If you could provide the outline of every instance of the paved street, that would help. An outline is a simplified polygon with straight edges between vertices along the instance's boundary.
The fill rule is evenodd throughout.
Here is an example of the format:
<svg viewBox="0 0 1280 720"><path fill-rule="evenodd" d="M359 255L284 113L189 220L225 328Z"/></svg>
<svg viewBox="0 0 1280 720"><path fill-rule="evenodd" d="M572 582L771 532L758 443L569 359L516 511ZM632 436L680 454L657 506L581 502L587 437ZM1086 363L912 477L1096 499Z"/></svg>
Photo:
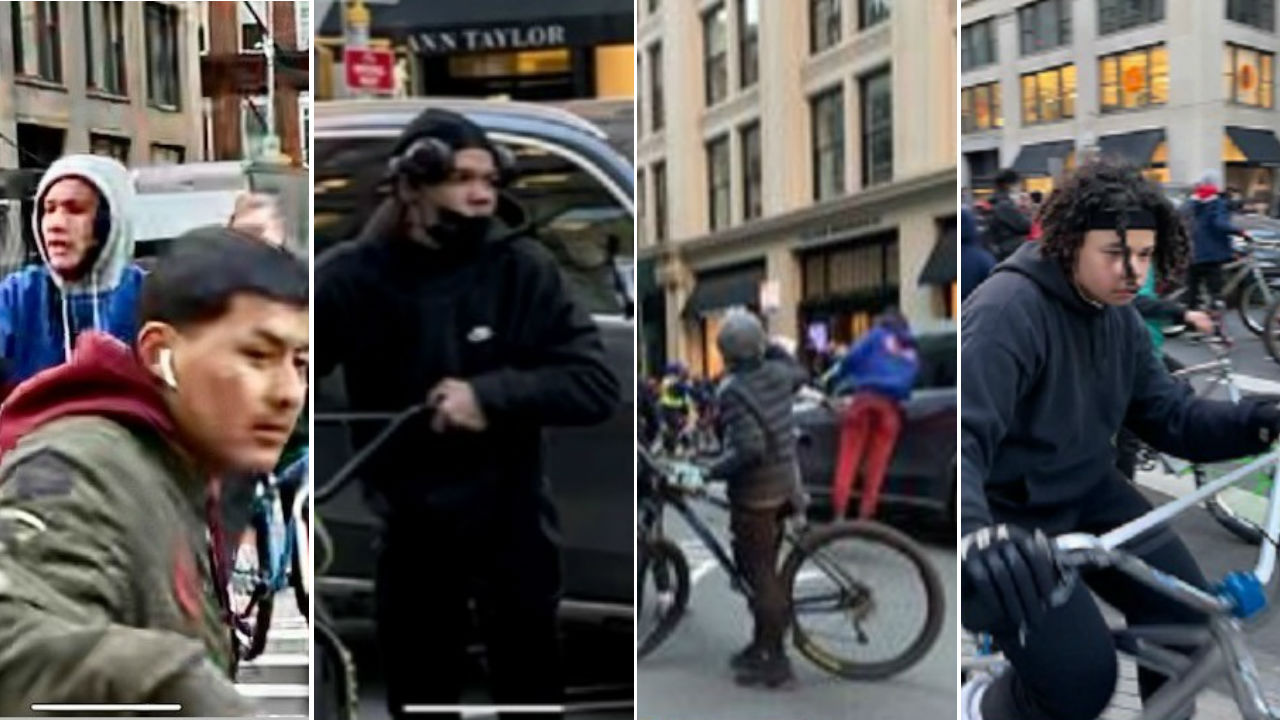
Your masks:
<svg viewBox="0 0 1280 720"><path fill-rule="evenodd" d="M259 717L289 718L294 717L308 717L310 664L309 649L310 632L306 621L299 611L292 590L286 590L276 595L272 620L265 653L253 661L242 665L237 676L237 691L254 702Z"/></svg>
<svg viewBox="0 0 1280 720"><path fill-rule="evenodd" d="M958 675L956 670L955 559L954 546L926 545L927 552L943 579L948 605L946 621L936 645L919 664L897 677L877 682L850 682L828 675L792 651L798 682L790 689L778 691L739 688L734 684L726 659L749 638L750 619L743 600L730 590L725 574L696 543L682 521L672 515L667 522L667 532L686 549L694 581L690 609L672 637L638 665L637 719L642 720L790 720L796 718L883 720L954 717ZM727 538L727 518L715 510L702 514L722 538Z"/></svg>

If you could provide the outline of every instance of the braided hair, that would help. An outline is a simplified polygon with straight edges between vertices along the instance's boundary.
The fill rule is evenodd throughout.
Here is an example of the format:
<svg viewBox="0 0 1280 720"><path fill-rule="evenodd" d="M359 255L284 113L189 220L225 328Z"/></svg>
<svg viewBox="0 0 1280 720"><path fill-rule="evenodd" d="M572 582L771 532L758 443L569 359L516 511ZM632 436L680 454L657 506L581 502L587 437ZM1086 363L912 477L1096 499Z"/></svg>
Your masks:
<svg viewBox="0 0 1280 720"><path fill-rule="evenodd" d="M1040 217L1043 233L1041 241L1043 254L1057 260L1068 277L1073 274L1077 258L1092 218L1100 214L1115 214L1120 220L1116 230L1124 244L1127 230L1123 219L1133 211L1145 211L1155 218L1155 244L1153 262L1159 277L1180 277L1187 266L1190 246L1189 233L1182 218L1169 200L1155 184L1142 176L1138 168L1128 163L1102 158L1090 161L1076 169L1061 186L1052 192L1041 210Z"/></svg>

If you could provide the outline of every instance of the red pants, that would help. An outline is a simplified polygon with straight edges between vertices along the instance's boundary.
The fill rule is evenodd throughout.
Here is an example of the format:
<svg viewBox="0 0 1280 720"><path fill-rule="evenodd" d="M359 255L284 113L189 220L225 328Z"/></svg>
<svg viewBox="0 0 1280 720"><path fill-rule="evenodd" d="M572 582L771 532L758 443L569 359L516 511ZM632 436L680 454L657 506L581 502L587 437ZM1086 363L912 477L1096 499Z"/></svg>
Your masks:
<svg viewBox="0 0 1280 720"><path fill-rule="evenodd" d="M838 462L832 485L833 512L838 520L844 517L856 473L866 452L865 480L858 517L865 519L872 517L875 513L884 479L902 423L901 412L896 402L889 397L871 392L860 392L855 394L843 418Z"/></svg>

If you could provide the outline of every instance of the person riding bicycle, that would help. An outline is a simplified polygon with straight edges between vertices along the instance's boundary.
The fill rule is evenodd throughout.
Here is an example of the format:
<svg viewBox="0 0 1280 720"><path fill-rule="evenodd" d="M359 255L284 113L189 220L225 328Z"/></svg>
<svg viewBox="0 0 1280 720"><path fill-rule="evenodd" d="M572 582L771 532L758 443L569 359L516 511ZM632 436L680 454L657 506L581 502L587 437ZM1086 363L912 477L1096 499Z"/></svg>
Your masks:
<svg viewBox="0 0 1280 720"><path fill-rule="evenodd" d="M1150 510L1149 501L1116 471L1113 440L1122 422L1157 450L1196 461L1215 461L1255 454L1271 444L1280 430L1280 409L1263 402L1228 403L1199 399L1175 382L1157 359L1139 315L1130 306L1151 264L1162 274L1176 273L1186 261L1187 240L1181 220L1163 194L1134 168L1104 160L1083 164L1049 199L1043 211L1045 237L1018 250L963 304L961 340L961 621L969 631L990 633L1010 662L1011 671L970 681L962 690L962 717L992 720L1072 720L1098 717L1116 688L1117 660L1111 637L1090 590L1123 613L1130 624L1195 623L1204 618L1113 570L1090 573L1060 598L1053 591L1062 584L1048 537L1078 531L1100 534ZM1171 530L1164 526L1139 540L1129 551L1153 567L1205 589L1207 582L1189 551ZM1141 696L1148 697L1165 681L1159 673L1139 670Z"/></svg>
<svg viewBox="0 0 1280 720"><path fill-rule="evenodd" d="M335 245L316 262L317 378L341 366L351 408L369 411L396 410L427 402L429 412L408 424L379 454L365 475L367 495L384 522L375 586L377 634L387 678L387 703L392 717L405 716L405 703L455 704L463 692L472 599L485 646L490 688L496 703L561 704L564 690L557 620L562 581L556 512L544 474L543 429L548 426L597 424L608 419L619 401L619 382L606 363L600 329L573 296L550 253L527 232L524 211L501 189L515 171L513 158L468 118L432 107L409 123L393 146L388 166L391 190L358 240Z"/></svg>
<svg viewBox="0 0 1280 720"><path fill-rule="evenodd" d="M160 260L141 288L138 336L131 347L103 332L81 332L70 361L20 384L0 411L0 710L0 715L29 715L32 703L177 703L183 715L247 715L255 711L231 684L236 651L227 620L227 571L212 548L222 533L216 510L221 478L236 473L268 471L275 464L307 391L308 275L305 264L290 255L218 227L183 234L173 254Z"/></svg>
<svg viewBox="0 0 1280 720"><path fill-rule="evenodd" d="M1204 285L1211 299L1210 308L1215 307L1220 301L1224 283L1223 266L1232 260L1234 253L1231 242L1232 235L1248 237L1248 233L1231 222L1231 211L1227 201L1220 192L1220 174L1215 169L1204 173L1186 204L1188 221L1192 227L1193 255L1187 274L1188 308L1195 310L1201 307L1201 286Z"/></svg>
<svg viewBox="0 0 1280 720"><path fill-rule="evenodd" d="M716 395L723 429L723 453L705 466L708 477L726 479L731 506L730 521L735 561L751 585L754 598L751 609L754 621L751 643L730 658L738 684L777 687L794 679L783 643L787 625L788 603L778 572L778 553L784 518L798 509L792 506L801 495L796 448L796 429L791 402L802 372L790 359L766 359L768 339L759 319L743 309L727 312L716 342L728 368Z"/></svg>
<svg viewBox="0 0 1280 720"><path fill-rule="evenodd" d="M658 402L661 412L663 431L663 448L669 454L673 454L678 450L683 437L694 416L694 392L692 380L686 367L682 363L674 362L669 364L660 382Z"/></svg>

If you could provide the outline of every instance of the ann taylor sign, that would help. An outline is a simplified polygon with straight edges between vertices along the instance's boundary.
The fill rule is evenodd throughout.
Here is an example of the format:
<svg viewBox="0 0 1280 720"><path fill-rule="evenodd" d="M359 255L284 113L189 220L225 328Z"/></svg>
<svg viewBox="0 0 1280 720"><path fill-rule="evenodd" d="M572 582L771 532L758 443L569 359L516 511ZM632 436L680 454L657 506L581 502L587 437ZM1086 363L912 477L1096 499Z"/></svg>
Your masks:
<svg viewBox="0 0 1280 720"><path fill-rule="evenodd" d="M563 46L567 45L565 27L559 23L538 25L457 29L440 31L422 31L410 36L410 47L416 53L426 55L438 55L451 53L531 49Z"/></svg>

